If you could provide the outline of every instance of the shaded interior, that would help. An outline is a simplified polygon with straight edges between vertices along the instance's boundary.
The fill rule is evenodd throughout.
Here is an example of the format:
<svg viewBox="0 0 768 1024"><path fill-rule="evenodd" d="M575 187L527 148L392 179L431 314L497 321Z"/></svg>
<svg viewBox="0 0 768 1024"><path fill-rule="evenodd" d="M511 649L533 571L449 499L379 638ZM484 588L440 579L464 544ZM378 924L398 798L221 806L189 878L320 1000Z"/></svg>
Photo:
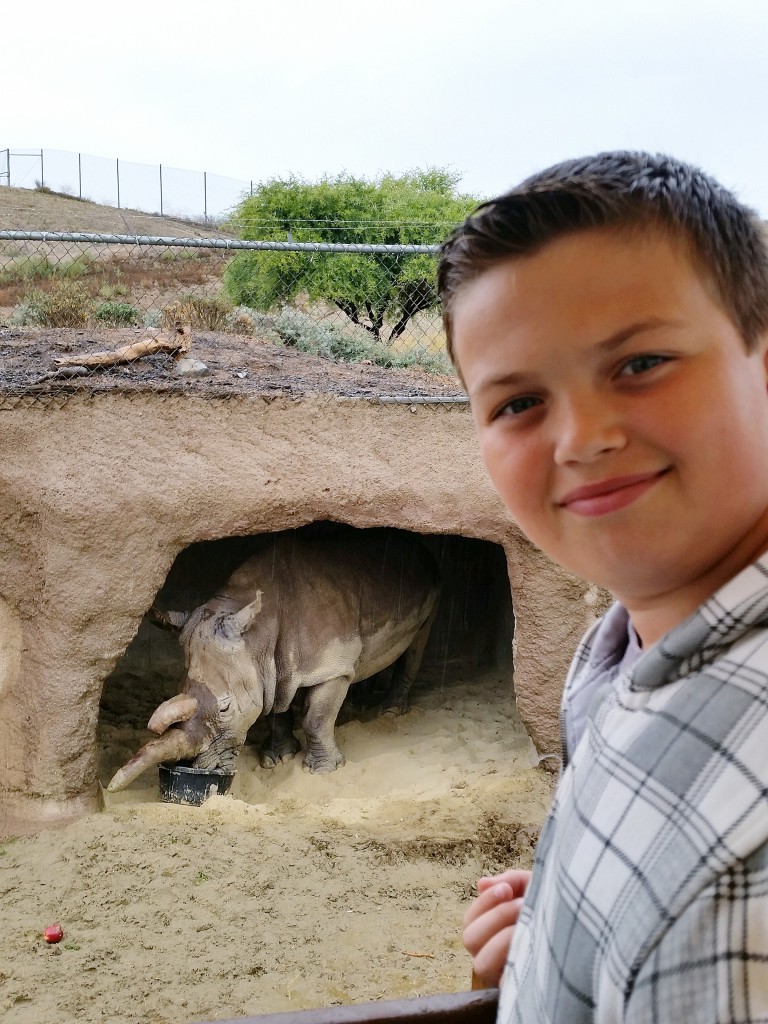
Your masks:
<svg viewBox="0 0 768 1024"><path fill-rule="evenodd" d="M411 692L412 702L417 702L419 693L448 688L453 684L492 676L509 680L509 698L513 700L512 665L513 610L504 551L490 542L455 535L429 534L421 536L438 564L441 578L441 597L420 671ZM184 659L176 634L154 625L145 614L135 636L103 686L100 710L100 725L134 728L141 734L157 705L179 691L184 677ZM192 544L179 553L153 603L164 610L191 611L214 595L236 568L274 534L222 538ZM385 687L377 678L354 684L337 722L370 718ZM352 526L325 521L312 523L295 531L321 538L331 532L355 530ZM248 739L258 743L262 723L256 722Z"/></svg>

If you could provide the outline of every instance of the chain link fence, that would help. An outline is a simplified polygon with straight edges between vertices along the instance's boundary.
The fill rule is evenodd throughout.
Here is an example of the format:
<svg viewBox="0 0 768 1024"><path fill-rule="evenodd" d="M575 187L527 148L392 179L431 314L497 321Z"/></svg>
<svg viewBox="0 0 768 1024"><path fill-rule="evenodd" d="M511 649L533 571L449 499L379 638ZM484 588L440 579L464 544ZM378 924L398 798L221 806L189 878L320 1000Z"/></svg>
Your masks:
<svg viewBox="0 0 768 1024"><path fill-rule="evenodd" d="M7 393L122 387L149 387L161 391L180 387L214 393L248 390L262 394L318 392L377 400L462 403L466 400L445 354L445 342L434 282L435 246L342 244L93 234L81 232L0 231L0 387Z"/></svg>
<svg viewBox="0 0 768 1024"><path fill-rule="evenodd" d="M54 191L75 198L122 209L143 211L165 217L174 217L215 224L226 218L235 205L253 190L253 183L209 172L176 168L161 164L153 165L74 152L48 149L22 150L0 149L0 186Z"/></svg>

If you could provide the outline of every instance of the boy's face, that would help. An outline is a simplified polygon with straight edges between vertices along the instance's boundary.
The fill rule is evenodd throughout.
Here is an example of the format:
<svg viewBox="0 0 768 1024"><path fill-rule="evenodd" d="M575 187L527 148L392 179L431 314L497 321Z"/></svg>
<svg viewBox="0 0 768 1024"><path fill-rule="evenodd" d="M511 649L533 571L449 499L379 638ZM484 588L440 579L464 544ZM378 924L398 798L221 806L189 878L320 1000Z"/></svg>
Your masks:
<svg viewBox="0 0 768 1024"><path fill-rule="evenodd" d="M455 354L470 397L484 460L495 488L524 532L546 553L577 574L609 589L632 610L682 588L703 587L705 597L768 547L768 403L765 344L751 354L708 283L699 276L679 247L658 231L641 234L596 230L573 234L549 244L533 256L499 262L457 292L452 310Z"/></svg>

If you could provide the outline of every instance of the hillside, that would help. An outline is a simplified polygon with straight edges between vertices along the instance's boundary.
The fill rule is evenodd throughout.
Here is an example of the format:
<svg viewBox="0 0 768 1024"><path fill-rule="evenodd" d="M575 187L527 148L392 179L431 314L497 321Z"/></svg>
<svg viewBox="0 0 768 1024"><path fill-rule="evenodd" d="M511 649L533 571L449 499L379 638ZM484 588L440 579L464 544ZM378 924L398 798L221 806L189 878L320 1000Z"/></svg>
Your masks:
<svg viewBox="0 0 768 1024"><path fill-rule="evenodd" d="M183 320L195 331L262 333L266 343L279 342L283 335L270 330L270 317L238 318L223 287L223 273L232 255L228 250L178 246L119 244L44 239L0 241L0 327L88 328L92 340L114 327L150 328ZM74 232L178 238L234 238L238 235L218 228L90 202L53 192L0 187L0 230ZM430 312L413 319L390 351L372 344L370 335L361 327L356 330L335 307L299 305L288 329L288 344L298 346L297 331L304 351L326 353L334 339L328 329L339 326L344 333L338 345L345 349L342 359L408 366L416 359L441 374L448 369L440 357L443 340L438 314Z"/></svg>
<svg viewBox="0 0 768 1024"><path fill-rule="evenodd" d="M230 233L222 232L218 228L130 210L103 205L51 192L18 188L0 187L0 230L71 231L124 234L137 234L173 237L235 237Z"/></svg>
<svg viewBox="0 0 768 1024"><path fill-rule="evenodd" d="M0 322L7 321L17 304L26 302L31 291L48 291L61 277L78 279L95 302L109 300L134 304L138 316L152 310L160 311L181 296L192 294L209 299L219 294L226 255L220 251L185 249L168 250L153 248L141 250L133 246L105 246L63 241L0 241ZM0 230L58 231L106 234L132 234L165 237L235 237L222 233L218 228L80 200L58 193L27 189L0 187Z"/></svg>

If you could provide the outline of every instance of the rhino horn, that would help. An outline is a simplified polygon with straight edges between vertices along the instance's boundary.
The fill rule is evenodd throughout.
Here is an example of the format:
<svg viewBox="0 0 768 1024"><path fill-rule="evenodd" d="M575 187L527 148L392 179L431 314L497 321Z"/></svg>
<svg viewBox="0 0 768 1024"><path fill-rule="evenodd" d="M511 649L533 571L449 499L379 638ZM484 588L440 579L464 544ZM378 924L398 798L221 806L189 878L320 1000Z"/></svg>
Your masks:
<svg viewBox="0 0 768 1024"><path fill-rule="evenodd" d="M197 709L198 703L197 699L183 694L179 694L165 701L155 710L148 723L148 730L162 735L172 724L188 721L194 714Z"/></svg>
<svg viewBox="0 0 768 1024"><path fill-rule="evenodd" d="M190 758L198 754L198 748L182 729L171 729L163 735L149 742L115 774L107 787L108 792L115 792L125 788L136 778L147 769L164 761L176 761Z"/></svg>
<svg viewBox="0 0 768 1024"><path fill-rule="evenodd" d="M148 620L161 628L168 629L175 631L180 631L184 626L190 617L190 613L184 612L168 611L164 611L152 606L147 613Z"/></svg>

